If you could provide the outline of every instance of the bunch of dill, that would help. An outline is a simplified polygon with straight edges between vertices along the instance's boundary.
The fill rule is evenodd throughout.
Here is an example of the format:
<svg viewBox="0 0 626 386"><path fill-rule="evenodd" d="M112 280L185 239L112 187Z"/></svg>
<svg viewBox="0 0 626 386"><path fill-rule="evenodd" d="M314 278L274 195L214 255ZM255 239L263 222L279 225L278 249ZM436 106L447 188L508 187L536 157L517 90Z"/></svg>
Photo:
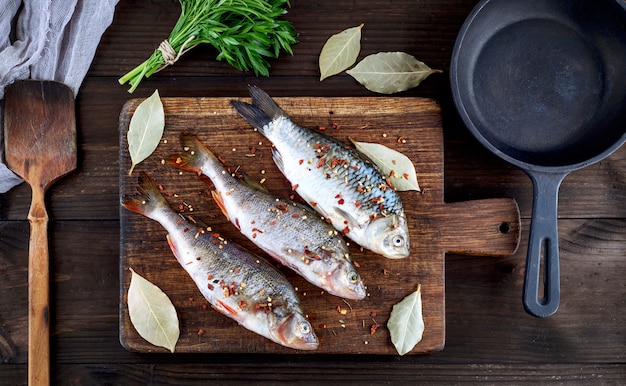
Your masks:
<svg viewBox="0 0 626 386"><path fill-rule="evenodd" d="M289 6L289 0L180 0L181 14L169 36L148 59L119 79L120 84L130 83L130 93L135 90L141 81L167 66L173 64L182 55L190 49L201 43L209 43L218 50L217 60L224 60L237 69L244 71L252 70L257 75L269 76L269 65L267 58L276 58L282 49L292 55L291 45L297 42L295 29L290 23L278 18L286 13Z"/></svg>

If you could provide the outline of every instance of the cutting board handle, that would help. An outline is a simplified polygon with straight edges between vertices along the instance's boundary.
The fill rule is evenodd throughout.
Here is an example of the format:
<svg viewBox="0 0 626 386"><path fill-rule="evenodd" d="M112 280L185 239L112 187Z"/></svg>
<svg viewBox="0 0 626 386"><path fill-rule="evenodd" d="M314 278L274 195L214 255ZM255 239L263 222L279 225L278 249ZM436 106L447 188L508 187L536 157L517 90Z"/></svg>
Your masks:
<svg viewBox="0 0 626 386"><path fill-rule="evenodd" d="M445 211L448 224L440 229L443 239L442 244L448 253L454 253L466 255L499 256L509 256L515 253L519 245L521 232L519 207L514 199L506 198L495 198L452 203L446 203L440 207L439 211Z"/></svg>
<svg viewBox="0 0 626 386"><path fill-rule="evenodd" d="M28 218L30 225L29 263L29 320L28 385L50 385L49 363L50 355L49 330L49 257L47 227L48 223L48 215L45 207L43 187L32 187L32 200Z"/></svg>

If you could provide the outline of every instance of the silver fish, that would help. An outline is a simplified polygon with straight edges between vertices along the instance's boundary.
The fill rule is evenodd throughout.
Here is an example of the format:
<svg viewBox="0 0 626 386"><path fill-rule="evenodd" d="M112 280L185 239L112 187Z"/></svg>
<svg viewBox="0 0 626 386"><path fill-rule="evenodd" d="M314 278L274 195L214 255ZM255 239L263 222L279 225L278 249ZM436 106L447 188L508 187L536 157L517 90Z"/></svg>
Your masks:
<svg viewBox="0 0 626 386"><path fill-rule="evenodd" d="M295 124L279 106L263 90L251 85L250 90L252 104L234 100L230 102L238 113L262 134L273 143L273 159L280 170L295 188L297 193L317 211L330 220L335 228L361 246L389 258L403 258L408 256L410 247L408 227L400 197L387 179L374 164L362 158L357 151L337 140L321 133Z"/></svg>
<svg viewBox="0 0 626 386"><path fill-rule="evenodd" d="M290 348L305 350L315 350L318 346L318 341L312 327L303 314L298 297L293 287L282 273L264 259L225 239L214 233L200 229L193 223L183 218L171 208L155 183L144 173L139 178L138 195L123 196L122 205L133 212L139 213L160 223L168 231L167 240L177 260L194 281L201 292L214 309L233 319L246 328L275 342Z"/></svg>
<svg viewBox="0 0 626 386"><path fill-rule="evenodd" d="M203 174L211 179L215 187L212 196L226 217L250 240L279 262L295 271L308 281L334 295L355 300L363 299L366 293L362 280L351 260L348 247L342 236L316 212L305 206L271 194L261 186L248 183L230 174L215 155L194 135L184 133L180 136L184 152L169 158L170 164L182 169Z"/></svg>

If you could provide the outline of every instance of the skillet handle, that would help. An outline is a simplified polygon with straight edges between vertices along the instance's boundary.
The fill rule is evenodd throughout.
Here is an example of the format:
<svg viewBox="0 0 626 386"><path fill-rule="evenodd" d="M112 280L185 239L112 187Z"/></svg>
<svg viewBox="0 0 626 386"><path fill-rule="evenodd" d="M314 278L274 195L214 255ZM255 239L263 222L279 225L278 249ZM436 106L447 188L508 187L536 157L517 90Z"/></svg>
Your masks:
<svg viewBox="0 0 626 386"><path fill-rule="evenodd" d="M528 313L537 317L548 317L557 311L560 299L560 278L558 232L558 193L560 185L567 173L551 173L532 171L529 175L533 182L534 190L533 205L526 265L523 297L524 307Z"/></svg>

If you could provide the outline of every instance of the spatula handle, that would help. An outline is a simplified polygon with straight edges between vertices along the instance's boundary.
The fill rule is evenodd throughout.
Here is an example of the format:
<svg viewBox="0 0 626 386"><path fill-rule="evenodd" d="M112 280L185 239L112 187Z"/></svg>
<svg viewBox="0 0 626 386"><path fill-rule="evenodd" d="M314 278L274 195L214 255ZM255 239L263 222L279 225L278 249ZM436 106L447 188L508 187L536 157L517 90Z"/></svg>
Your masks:
<svg viewBox="0 0 626 386"><path fill-rule="evenodd" d="M28 216L30 224L29 265L29 328L28 351L28 380L30 385L50 385L50 363L49 320L49 258L47 228L48 218L44 200L44 189L33 188L31 207Z"/></svg>

